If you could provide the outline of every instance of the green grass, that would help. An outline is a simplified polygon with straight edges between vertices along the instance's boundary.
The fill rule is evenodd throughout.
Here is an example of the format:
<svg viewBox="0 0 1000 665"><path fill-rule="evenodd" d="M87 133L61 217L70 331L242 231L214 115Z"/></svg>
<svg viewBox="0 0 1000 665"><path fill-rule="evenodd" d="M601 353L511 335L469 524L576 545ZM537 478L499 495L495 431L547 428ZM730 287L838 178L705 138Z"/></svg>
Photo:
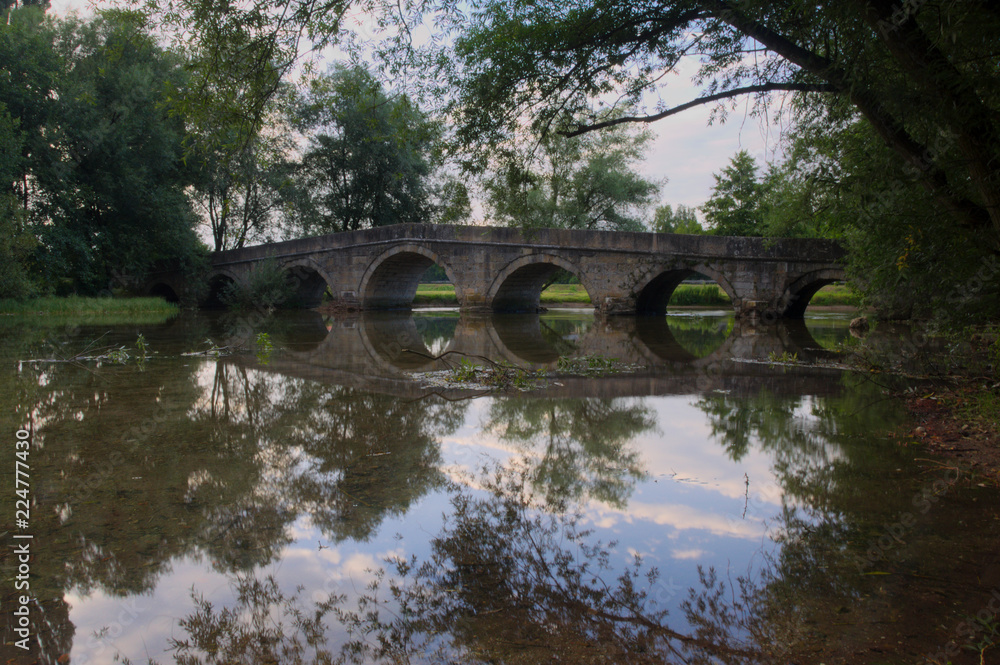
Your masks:
<svg viewBox="0 0 1000 665"><path fill-rule="evenodd" d="M674 292L669 303L670 306L706 306L729 305L731 301L727 294L716 284L681 284ZM541 293L541 304L591 304L591 300L585 289L580 284L554 284ZM454 287L450 284L419 284L413 304L429 304L445 306L453 306L458 304L454 294ZM815 294L811 300L809 305L824 306L857 306L859 301L857 296L844 285L828 285Z"/></svg>
<svg viewBox="0 0 1000 665"><path fill-rule="evenodd" d="M427 304L445 306L458 304L455 294L455 290L453 284L419 284L413 302L415 304Z"/></svg>
<svg viewBox="0 0 1000 665"><path fill-rule="evenodd" d="M697 306L730 305L731 301L728 295L717 284L681 284L674 291L667 306Z"/></svg>
<svg viewBox="0 0 1000 665"><path fill-rule="evenodd" d="M587 305L591 304L590 298L583 286L571 284L558 284L548 287L541 295L541 304L553 304L558 303ZM422 304L427 305L453 306L458 304L453 285L449 284L419 284L413 303L418 305Z"/></svg>
<svg viewBox="0 0 1000 665"><path fill-rule="evenodd" d="M590 296L582 286L578 284L553 284L542 292L541 297L541 303L552 303L591 304Z"/></svg>
<svg viewBox="0 0 1000 665"><path fill-rule="evenodd" d="M850 306L857 307L860 303L860 298L845 285L836 284L832 284L824 287L814 295L809 304L816 306Z"/></svg>
<svg viewBox="0 0 1000 665"><path fill-rule="evenodd" d="M167 302L161 298L144 297L140 298L88 298L76 296L66 297L46 297L24 300L0 299L0 316L14 320L43 320L46 324L56 322L60 324L65 322L114 324L119 323L157 323L175 315L180 311L176 304Z"/></svg>

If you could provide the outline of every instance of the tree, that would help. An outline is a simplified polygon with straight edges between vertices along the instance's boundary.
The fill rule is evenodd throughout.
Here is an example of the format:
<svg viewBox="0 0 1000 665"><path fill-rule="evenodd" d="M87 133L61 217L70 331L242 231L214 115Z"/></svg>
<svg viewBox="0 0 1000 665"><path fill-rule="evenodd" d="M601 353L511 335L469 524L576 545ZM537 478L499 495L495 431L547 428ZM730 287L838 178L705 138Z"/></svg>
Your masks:
<svg viewBox="0 0 1000 665"><path fill-rule="evenodd" d="M922 184L951 212L955 225L983 230L992 225L996 246L1000 232L1000 122L997 118L996 39L1000 13L986 2L953 3L939 0L917 3L871 0L819 4L790 0L782 2L706 0L679 0L667 3L617 3L595 0L581 4L489 2L473 16L468 29L456 40L458 100L465 136L486 143L515 129L528 111L535 127L578 133L628 122L652 122L689 108L754 95L758 112L766 112L769 92L817 92L848 102L916 174ZM612 106L638 106L643 97L665 85L665 75L691 53L703 54L697 80L704 84L704 93L692 101L653 112L606 119L586 114L594 99L614 92ZM942 153L950 153L960 161L951 167Z"/></svg>
<svg viewBox="0 0 1000 665"><path fill-rule="evenodd" d="M34 237L24 229L24 213L13 190L0 191L0 298L21 298L31 295L36 288L28 273L27 259L35 243ZM21 175L20 162L24 136L19 127L20 121L9 114L4 103L0 101L0 183L14 183Z"/></svg>
<svg viewBox="0 0 1000 665"><path fill-rule="evenodd" d="M701 234L706 232L698 221L695 208L689 207L682 204L678 205L675 212L671 205L668 204L656 207L652 224L652 231L658 233Z"/></svg>
<svg viewBox="0 0 1000 665"><path fill-rule="evenodd" d="M731 159L730 164L720 173L714 174L715 182L711 196L702 207L708 227L717 235L738 236L759 236L763 234L762 226L764 217L763 202L764 189L757 176L758 167L754 158L745 150L741 150Z"/></svg>
<svg viewBox="0 0 1000 665"><path fill-rule="evenodd" d="M53 30L39 7L8 8L0 25L0 128L0 297L22 298L34 294L38 287L38 277L30 262L38 242L29 226L29 212L37 203L41 195L37 182L32 176L33 167L44 160L50 159L51 146L46 128L50 124L54 101L53 90L61 68L53 46Z"/></svg>
<svg viewBox="0 0 1000 665"><path fill-rule="evenodd" d="M906 169L869 125L854 115L810 99L797 108L797 123L787 137L786 161L767 175L767 227L770 234L835 237L849 249L848 275L868 306L885 318L934 317L938 322L960 326L1000 317L1000 282L996 279L1000 266L994 249L976 230L955 226L952 218L933 194L906 173Z"/></svg>
<svg viewBox="0 0 1000 665"><path fill-rule="evenodd" d="M273 239L270 232L276 230L283 203L281 192L291 187L285 154L293 147L289 133L280 121L275 121L267 132L259 131L253 137L240 136L247 129L240 127L213 126L201 132L195 137L196 147L192 158L200 168L197 184L195 201L210 229L216 251L243 247L249 241L263 242ZM278 115L272 108L272 117Z"/></svg>
<svg viewBox="0 0 1000 665"><path fill-rule="evenodd" d="M157 262L188 257L197 252L198 242L193 230L195 220L185 188L193 182L193 171L184 163L185 122L167 107L164 91L169 87L182 88L184 76L180 61L157 46L155 39L136 16L110 11L88 22L70 18L58 23L54 47L65 68L53 87L55 102L44 136L52 149L32 166L32 174L43 194L32 213L34 229L44 247L37 259L51 287L66 292L97 294L113 283L128 288Z"/></svg>
<svg viewBox="0 0 1000 665"><path fill-rule="evenodd" d="M460 28L452 60L436 59L452 77L437 76L447 87L458 85L453 112L469 145L495 145L522 129L526 118L537 131L584 132L627 122L652 122L700 105L724 103L748 95L755 98L755 112L766 113L771 92L817 92L848 102L917 174L922 184L950 211L957 225L980 229L993 225L995 245L1000 241L1000 125L997 115L996 36L1000 31L1000 12L986 0L958 3L945 0L856 0L818 5L800 0L673 0L668 2L589 0L580 3L487 1L464 22L464 6L451 0L419 0L409 3L364 3L382 27L405 22L404 28L393 31L403 52L412 53L412 32L406 28L428 11L437 25ZM308 28L314 37L325 39L337 34L350 3L279 0L276 5L254 4L219 17L245 42L296 47L298 32L289 27ZM659 92L687 56L701 57L696 81L704 85L701 96L670 108L660 104L655 112L607 117L607 109L638 108L646 95ZM213 14L209 0L191 0L178 11L171 2L166 13L178 25L208 41L212 34L195 22ZM938 159L945 151L961 156L959 165ZM604 100L604 107L592 111L594 100ZM233 40L215 39L225 49ZM968 178L971 188L956 186Z"/></svg>
<svg viewBox="0 0 1000 665"><path fill-rule="evenodd" d="M296 123L309 137L308 146L295 169L297 187L294 193L292 225L301 233L311 234L362 229L390 224L428 221L431 211L428 178L432 170L431 153L437 127L404 95L390 96L373 76L361 67L337 67L330 75L317 78L298 104Z"/></svg>
<svg viewBox="0 0 1000 665"><path fill-rule="evenodd" d="M647 132L636 132L621 128L603 134L568 138L550 134L537 140L537 147L514 149L504 156L493 174L486 179L487 203L493 218L507 225L544 228L609 229L631 231L643 230L642 213L660 188L657 184L644 178L634 170L635 163L641 160L653 134Z"/></svg>

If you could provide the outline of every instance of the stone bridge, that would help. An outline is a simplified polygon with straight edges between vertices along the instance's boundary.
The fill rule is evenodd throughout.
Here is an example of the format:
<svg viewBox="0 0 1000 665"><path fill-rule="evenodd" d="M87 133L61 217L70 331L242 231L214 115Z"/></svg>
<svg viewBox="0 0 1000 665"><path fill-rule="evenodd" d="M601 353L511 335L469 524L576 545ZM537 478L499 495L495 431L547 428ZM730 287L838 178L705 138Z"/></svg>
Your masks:
<svg viewBox="0 0 1000 665"><path fill-rule="evenodd" d="M541 290L560 268L578 276L599 315L664 313L671 294L684 279L699 274L714 280L730 296L737 319L767 322L783 317L801 318L811 297L824 285L844 279L844 250L834 242L814 239L775 239L547 229L529 230L507 228L411 224L390 226L256 246L212 254L208 294L199 299L203 306L218 305L218 295L228 284L245 282L263 261L272 261L286 272L296 291L295 306L317 307L328 289L336 306L361 309L409 309L421 277L432 263L441 266L453 285L461 309L468 311L538 311ZM184 301L190 292L181 275L167 272L153 275L146 292Z"/></svg>

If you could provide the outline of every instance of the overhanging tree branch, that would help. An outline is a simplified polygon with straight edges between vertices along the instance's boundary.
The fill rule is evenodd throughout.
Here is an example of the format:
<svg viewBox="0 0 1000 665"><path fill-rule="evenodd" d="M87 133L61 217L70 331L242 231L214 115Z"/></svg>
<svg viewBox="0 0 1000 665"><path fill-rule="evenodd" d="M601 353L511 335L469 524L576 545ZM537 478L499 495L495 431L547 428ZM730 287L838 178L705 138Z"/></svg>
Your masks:
<svg viewBox="0 0 1000 665"><path fill-rule="evenodd" d="M791 83L769 82L771 83L740 87L701 97L655 114L644 116L624 116L592 124L582 125L576 129L559 133L568 137L574 137L588 132L626 123L651 123L695 107L709 103L746 94L751 94L776 91L809 92L836 92L837 88L830 84L822 83Z"/></svg>

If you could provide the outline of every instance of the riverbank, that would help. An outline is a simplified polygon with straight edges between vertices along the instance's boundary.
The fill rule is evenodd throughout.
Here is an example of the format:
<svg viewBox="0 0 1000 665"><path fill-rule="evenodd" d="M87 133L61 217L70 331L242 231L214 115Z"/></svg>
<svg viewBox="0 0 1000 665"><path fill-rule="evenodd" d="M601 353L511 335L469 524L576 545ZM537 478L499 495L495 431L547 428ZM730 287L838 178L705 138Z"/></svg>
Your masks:
<svg viewBox="0 0 1000 665"><path fill-rule="evenodd" d="M908 357L904 349L902 362L892 355L901 353L899 349L862 342L855 351L855 359L862 370L872 371L879 365L890 373L902 373L919 381L904 391L898 391L893 394L903 400L912 419L912 430L901 434L901 439L922 445L931 453L951 460L966 471L981 478L980 482L1000 487L1000 327L987 325L945 338L925 340L924 348L914 347ZM908 373L918 365L926 376L916 377Z"/></svg>
<svg viewBox="0 0 1000 665"><path fill-rule="evenodd" d="M910 439L922 445L930 452L948 459L977 477L978 482L1000 487L1000 394L1000 384L986 385L964 379L951 385L942 385L919 395L912 394L905 397L906 407L916 426L908 435Z"/></svg>

